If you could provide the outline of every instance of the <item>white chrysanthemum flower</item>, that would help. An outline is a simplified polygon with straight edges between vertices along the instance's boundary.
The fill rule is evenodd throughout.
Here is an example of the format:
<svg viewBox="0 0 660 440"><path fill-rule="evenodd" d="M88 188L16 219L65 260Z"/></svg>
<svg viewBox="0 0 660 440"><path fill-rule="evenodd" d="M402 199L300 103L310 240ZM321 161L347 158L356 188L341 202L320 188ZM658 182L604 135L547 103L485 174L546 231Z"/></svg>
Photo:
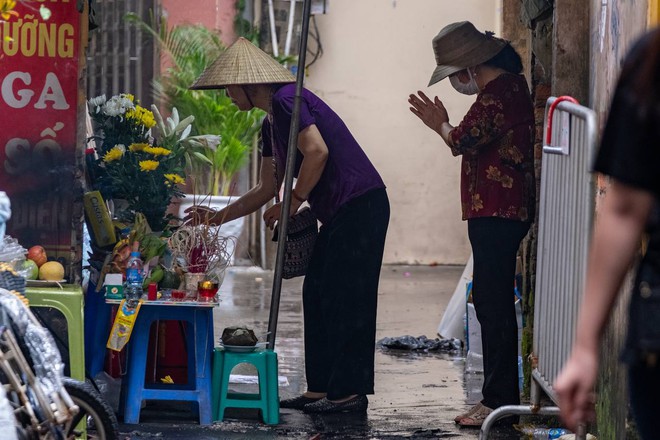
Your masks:
<svg viewBox="0 0 660 440"><path fill-rule="evenodd" d="M126 111L130 109L134 109L135 107L132 101L122 95L118 96L114 96L103 105L103 113L111 117L123 115Z"/></svg>
<svg viewBox="0 0 660 440"><path fill-rule="evenodd" d="M105 103L107 99L105 94L89 99L89 105L94 107L101 106Z"/></svg>

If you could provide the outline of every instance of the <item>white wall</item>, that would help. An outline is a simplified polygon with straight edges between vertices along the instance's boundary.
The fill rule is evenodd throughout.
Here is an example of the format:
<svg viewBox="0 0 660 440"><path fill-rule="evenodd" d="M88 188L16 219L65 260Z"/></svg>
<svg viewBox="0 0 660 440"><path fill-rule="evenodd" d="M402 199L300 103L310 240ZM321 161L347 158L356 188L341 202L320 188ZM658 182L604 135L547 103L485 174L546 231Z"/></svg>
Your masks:
<svg viewBox="0 0 660 440"><path fill-rule="evenodd" d="M330 0L328 14L316 17L325 54L309 70L305 85L320 96L342 117L379 171L388 187L392 213L385 254L385 263L464 264L469 256L466 223L461 220L459 182L460 158L454 158L440 137L425 126L410 112L407 98L410 93L421 90L431 97L438 95L446 105L452 125L458 123L474 98L466 97L455 92L446 80L429 88L426 87L435 65L431 41L440 29L451 22L469 20L480 30L491 30L500 35L500 2L490 0ZM310 38L310 49L315 45Z"/></svg>

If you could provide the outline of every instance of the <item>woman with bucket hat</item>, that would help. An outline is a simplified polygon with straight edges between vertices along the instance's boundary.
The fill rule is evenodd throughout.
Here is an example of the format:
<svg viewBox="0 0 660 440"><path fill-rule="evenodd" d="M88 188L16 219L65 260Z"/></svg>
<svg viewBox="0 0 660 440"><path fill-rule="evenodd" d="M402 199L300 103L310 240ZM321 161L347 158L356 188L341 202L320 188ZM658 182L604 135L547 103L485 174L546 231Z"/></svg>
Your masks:
<svg viewBox="0 0 660 440"><path fill-rule="evenodd" d="M480 426L489 413L500 406L519 404L517 348L517 324L514 303L514 280L517 251L533 220L535 207L535 185L533 159L534 127L533 106L525 79L521 74L522 64L519 56L508 42L477 30L472 23L465 21L448 25L432 40L437 65L431 77L430 86L448 77L453 87L460 93L478 96L458 126L450 124L448 113L440 99L436 97L432 100L420 91L409 96L410 110L443 139L454 156L461 155L461 199L463 218L468 224L468 234L474 258L473 285L473 300L482 335L484 369L483 400L453 420L461 426Z"/></svg>
<svg viewBox="0 0 660 440"><path fill-rule="evenodd" d="M292 195L290 215L295 214L305 200L322 225L314 247L303 285L304 337L307 390L303 395L281 401L281 407L301 410L311 413L365 412L368 404L366 395L374 393L374 361L377 291L390 210L384 182L339 116L310 90L302 89L295 175L297 179ZM243 38L238 38L197 80L191 89L224 89L242 112L256 107L268 112L261 129L263 144L259 183L236 201L218 212L199 207L189 208L187 218L218 225L252 213L270 201L279 189L284 175L295 90L294 77L270 56ZM277 203L264 212L264 220L271 229L280 216L281 204Z"/></svg>

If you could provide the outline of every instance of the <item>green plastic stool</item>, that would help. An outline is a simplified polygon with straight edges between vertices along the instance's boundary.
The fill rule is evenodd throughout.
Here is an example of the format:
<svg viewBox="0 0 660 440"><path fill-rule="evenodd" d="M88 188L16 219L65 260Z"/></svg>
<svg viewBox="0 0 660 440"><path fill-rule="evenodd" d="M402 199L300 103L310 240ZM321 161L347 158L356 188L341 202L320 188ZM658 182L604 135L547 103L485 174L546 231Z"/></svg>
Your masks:
<svg viewBox="0 0 660 440"><path fill-rule="evenodd" d="M223 421L225 409L230 407L237 408L255 408L260 409L264 423L270 425L279 424L279 406L277 354L271 350L262 350L246 353L230 352L220 348L214 348L212 384L213 382L212 411L215 420ZM254 365L258 371L259 389L259 394L237 393L229 393L229 381L231 371L242 362Z"/></svg>
<svg viewBox="0 0 660 440"><path fill-rule="evenodd" d="M62 284L62 288L58 287L26 287L25 295L29 302L30 307L47 307L56 309L62 313L67 321L68 337L69 361L70 374L72 378L81 381L85 381L84 344L84 317L83 313L84 301L81 285Z"/></svg>

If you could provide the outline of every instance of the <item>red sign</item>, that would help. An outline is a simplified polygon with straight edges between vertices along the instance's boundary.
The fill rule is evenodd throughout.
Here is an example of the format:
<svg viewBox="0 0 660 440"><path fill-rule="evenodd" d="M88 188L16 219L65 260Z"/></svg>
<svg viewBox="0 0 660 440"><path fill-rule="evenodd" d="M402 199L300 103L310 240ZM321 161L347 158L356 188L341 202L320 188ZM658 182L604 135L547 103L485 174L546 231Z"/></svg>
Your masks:
<svg viewBox="0 0 660 440"><path fill-rule="evenodd" d="M80 19L75 0L39 0L18 3L15 10L20 15L0 24L0 190L8 192L12 206L12 217L9 222L7 233L18 240L25 248L39 243L49 251L49 257L58 254L66 258L70 255L72 239L72 207L75 196L75 162L78 101L78 62ZM49 9L43 14L39 13L41 4Z"/></svg>

